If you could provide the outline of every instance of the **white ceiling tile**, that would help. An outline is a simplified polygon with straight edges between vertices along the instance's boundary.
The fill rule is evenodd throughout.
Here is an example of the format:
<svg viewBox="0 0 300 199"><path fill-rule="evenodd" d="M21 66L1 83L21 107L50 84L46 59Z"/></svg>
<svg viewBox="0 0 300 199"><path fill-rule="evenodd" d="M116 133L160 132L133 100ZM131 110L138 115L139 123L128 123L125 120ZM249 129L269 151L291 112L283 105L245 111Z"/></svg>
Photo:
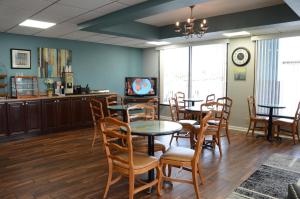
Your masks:
<svg viewBox="0 0 300 199"><path fill-rule="evenodd" d="M103 6L110 3L114 1L115 0L61 0L59 3L75 7L86 9L92 10L101 6Z"/></svg>
<svg viewBox="0 0 300 199"><path fill-rule="evenodd" d="M7 32L12 33L21 34L28 35L32 35L41 31L41 29L33 28L26 27L22 26L17 26Z"/></svg>
<svg viewBox="0 0 300 199"><path fill-rule="evenodd" d="M71 33L70 33L60 37L61 38L68 39L79 40L89 37L96 35L97 34L93 32L81 31L76 31Z"/></svg>
<svg viewBox="0 0 300 199"><path fill-rule="evenodd" d="M107 35L101 34L96 34L98 35L89 36L91 37L86 37L80 40L84 41L95 42L96 42L110 39L114 37L114 36Z"/></svg>
<svg viewBox="0 0 300 199"><path fill-rule="evenodd" d="M33 15L35 12L39 11L44 8L52 4L52 2L43 0L1 0L0 2L0 6L2 5L6 5L6 6L14 8L19 9L30 11L31 11Z"/></svg>
<svg viewBox="0 0 300 199"><path fill-rule="evenodd" d="M148 0L118 0L118 2L123 3L129 5L133 5L141 3L146 1Z"/></svg>
<svg viewBox="0 0 300 199"><path fill-rule="evenodd" d="M36 36L51 37L58 37L75 31L78 30L78 26L76 24L66 23L61 23L63 24L59 24L52 27L36 34Z"/></svg>
<svg viewBox="0 0 300 199"><path fill-rule="evenodd" d="M74 17L84 13L88 11L87 10L70 6L68 6L61 4L58 3L51 6L45 10L30 18L32 18L33 19L47 21L56 23L60 23Z"/></svg>

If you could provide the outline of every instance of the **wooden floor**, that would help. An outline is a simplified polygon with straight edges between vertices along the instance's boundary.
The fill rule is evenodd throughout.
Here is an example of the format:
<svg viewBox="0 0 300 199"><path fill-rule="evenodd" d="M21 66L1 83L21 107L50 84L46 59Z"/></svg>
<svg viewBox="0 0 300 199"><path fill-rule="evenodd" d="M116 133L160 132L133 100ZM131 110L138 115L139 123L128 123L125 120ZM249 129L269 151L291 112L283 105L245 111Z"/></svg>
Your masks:
<svg viewBox="0 0 300 199"><path fill-rule="evenodd" d="M0 144L0 199L13 198L59 198L63 199L72 198L102 198L102 192L106 181L107 173L107 167L106 160L101 147L101 142L97 143L94 152L90 150L92 136L92 132L89 128L84 130L59 133L31 138L24 140ZM218 151L204 150L202 157L203 172L206 177L206 185L200 185L201 194L203 198L211 199L218 198L224 198L237 186L244 180L263 162L273 153L282 153L289 154L300 157L300 143L296 146L292 144L292 140L283 140L282 143L269 143L262 138L246 137L244 133L231 133L232 142L229 146L225 138L223 140L223 157L219 158ZM169 188L163 191L163 195L159 198L195 198L194 191L192 185L174 183L173 189ZM109 198L127 198L128 192L128 185L125 178L123 181L113 186L109 192ZM144 192L136 195L136 198L157 198L156 193L148 194ZM163 137L162 140L168 143L170 137ZM188 178L190 175L184 172L182 175ZM182 141L179 145L186 145Z"/></svg>

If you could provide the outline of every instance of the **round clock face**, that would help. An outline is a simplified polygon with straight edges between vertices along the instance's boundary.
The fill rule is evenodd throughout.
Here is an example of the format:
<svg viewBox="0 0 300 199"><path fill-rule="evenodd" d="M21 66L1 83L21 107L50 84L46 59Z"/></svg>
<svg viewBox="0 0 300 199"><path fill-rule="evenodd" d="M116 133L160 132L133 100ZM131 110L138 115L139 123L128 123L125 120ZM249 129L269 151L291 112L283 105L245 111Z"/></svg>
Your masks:
<svg viewBox="0 0 300 199"><path fill-rule="evenodd" d="M250 59L250 55L249 51L245 48L238 48L236 49L235 49L232 55L232 60L234 64L238 66L242 66L246 65L249 61Z"/></svg>

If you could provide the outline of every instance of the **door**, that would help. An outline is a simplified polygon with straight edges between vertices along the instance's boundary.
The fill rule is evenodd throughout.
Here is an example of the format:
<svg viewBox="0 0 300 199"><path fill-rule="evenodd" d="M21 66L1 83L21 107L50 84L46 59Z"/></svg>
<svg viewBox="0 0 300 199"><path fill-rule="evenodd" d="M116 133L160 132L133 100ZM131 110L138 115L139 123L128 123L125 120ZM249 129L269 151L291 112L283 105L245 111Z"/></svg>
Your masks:
<svg viewBox="0 0 300 199"><path fill-rule="evenodd" d="M64 99L60 99L56 100L57 108L57 129L60 130L65 130L71 126L71 106L70 99L66 98Z"/></svg>
<svg viewBox="0 0 300 199"><path fill-rule="evenodd" d="M47 132L54 131L57 125L57 107L56 100L43 100L42 103L42 126L43 132Z"/></svg>
<svg viewBox="0 0 300 199"><path fill-rule="evenodd" d="M8 131L11 135L11 133L20 132L24 132L26 131L25 112L25 103L23 102L9 102L8 104L7 102L7 107L8 125Z"/></svg>
<svg viewBox="0 0 300 199"><path fill-rule="evenodd" d="M27 101L25 102L26 108L26 129L28 132L35 131L40 131L41 129L41 104L40 100L35 100L37 101Z"/></svg>
<svg viewBox="0 0 300 199"><path fill-rule="evenodd" d="M0 103L0 119L1 117L0 122L0 134L4 134L7 133L7 115L6 104L4 103Z"/></svg>

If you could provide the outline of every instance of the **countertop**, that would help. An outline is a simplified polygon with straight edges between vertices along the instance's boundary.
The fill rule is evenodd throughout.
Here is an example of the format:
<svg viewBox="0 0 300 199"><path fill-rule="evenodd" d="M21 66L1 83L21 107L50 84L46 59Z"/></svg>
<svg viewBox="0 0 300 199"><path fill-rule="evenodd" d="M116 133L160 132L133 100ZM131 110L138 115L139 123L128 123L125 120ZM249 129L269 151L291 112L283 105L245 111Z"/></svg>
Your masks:
<svg viewBox="0 0 300 199"><path fill-rule="evenodd" d="M23 98L19 99L13 98L4 99L0 99L0 102L5 102L22 101L28 101L39 100L54 99L67 98L84 97L102 96L106 96L114 94L117 94L112 92L108 92L106 93L101 93L85 94L76 94L72 95L58 96L51 96L53 97L44 96L29 98Z"/></svg>

